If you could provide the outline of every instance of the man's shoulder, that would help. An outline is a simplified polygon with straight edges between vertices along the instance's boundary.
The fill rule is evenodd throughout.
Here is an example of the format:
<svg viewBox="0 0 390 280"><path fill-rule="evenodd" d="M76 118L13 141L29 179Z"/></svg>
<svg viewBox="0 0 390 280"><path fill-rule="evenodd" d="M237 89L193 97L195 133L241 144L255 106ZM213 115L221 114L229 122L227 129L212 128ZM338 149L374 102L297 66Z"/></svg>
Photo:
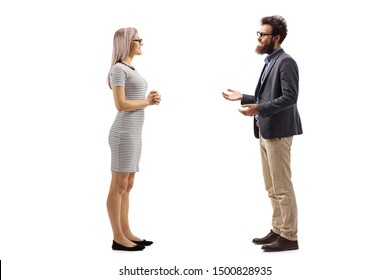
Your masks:
<svg viewBox="0 0 390 280"><path fill-rule="evenodd" d="M294 60L291 55L290 55L286 52L285 51L281 51L279 57L279 59L281 59Z"/></svg>
<svg viewBox="0 0 390 280"><path fill-rule="evenodd" d="M287 53L283 51L284 52L281 52L277 59L279 64L293 64L297 65L297 64L293 57L291 56Z"/></svg>

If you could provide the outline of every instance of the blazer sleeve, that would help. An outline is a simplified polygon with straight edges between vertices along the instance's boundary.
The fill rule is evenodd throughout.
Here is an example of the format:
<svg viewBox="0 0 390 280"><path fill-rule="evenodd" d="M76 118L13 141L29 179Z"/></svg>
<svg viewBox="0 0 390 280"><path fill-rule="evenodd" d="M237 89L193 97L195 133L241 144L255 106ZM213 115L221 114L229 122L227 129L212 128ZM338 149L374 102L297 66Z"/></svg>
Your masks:
<svg viewBox="0 0 390 280"><path fill-rule="evenodd" d="M241 101L241 105L248 104L252 104L256 103L255 101L255 97L252 95L243 94L243 99Z"/></svg>
<svg viewBox="0 0 390 280"><path fill-rule="evenodd" d="M280 88L281 90L278 96L272 96L272 99L270 101L262 103L258 105L261 117L267 117L274 114L278 113L296 104L298 97L298 90L299 78L298 67L295 61L290 57L285 57L280 63L279 71L280 79Z"/></svg>

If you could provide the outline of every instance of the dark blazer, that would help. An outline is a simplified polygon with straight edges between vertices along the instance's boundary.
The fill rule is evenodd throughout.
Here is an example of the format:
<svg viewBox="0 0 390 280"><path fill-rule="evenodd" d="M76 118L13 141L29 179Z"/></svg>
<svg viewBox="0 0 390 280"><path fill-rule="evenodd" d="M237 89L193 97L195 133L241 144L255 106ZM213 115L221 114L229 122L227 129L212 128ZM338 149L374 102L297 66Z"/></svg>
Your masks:
<svg viewBox="0 0 390 280"><path fill-rule="evenodd" d="M298 67L294 59L281 49L277 56L271 60L269 68L262 84L259 80L254 96L244 94L241 104L255 104L258 97L259 121L259 127L258 126L254 117L254 129L255 137L259 139L259 129L262 137L266 139L289 137L295 135L303 134L300 116L297 107L299 78Z"/></svg>

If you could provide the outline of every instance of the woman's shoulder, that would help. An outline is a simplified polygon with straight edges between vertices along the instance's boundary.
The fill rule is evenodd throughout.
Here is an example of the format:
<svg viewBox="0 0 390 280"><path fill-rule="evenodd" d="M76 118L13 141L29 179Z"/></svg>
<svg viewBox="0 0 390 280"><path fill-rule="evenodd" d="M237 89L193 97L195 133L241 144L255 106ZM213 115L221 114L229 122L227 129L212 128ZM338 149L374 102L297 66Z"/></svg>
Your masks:
<svg viewBox="0 0 390 280"><path fill-rule="evenodd" d="M113 65L110 71L110 74L113 75L124 75L125 77L129 77L131 74L127 66L119 62L117 62L117 63Z"/></svg>
<svg viewBox="0 0 390 280"><path fill-rule="evenodd" d="M123 63L118 62L116 63L112 66L111 70L124 70L124 71L126 70L125 65L121 64Z"/></svg>

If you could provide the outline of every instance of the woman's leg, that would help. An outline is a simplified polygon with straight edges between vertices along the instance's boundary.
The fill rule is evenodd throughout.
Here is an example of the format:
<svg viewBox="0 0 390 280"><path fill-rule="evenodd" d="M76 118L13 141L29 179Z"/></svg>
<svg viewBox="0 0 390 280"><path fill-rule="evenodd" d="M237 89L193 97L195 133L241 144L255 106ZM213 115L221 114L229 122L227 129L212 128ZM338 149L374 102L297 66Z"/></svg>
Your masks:
<svg viewBox="0 0 390 280"><path fill-rule="evenodd" d="M128 201L128 194L127 189L128 185L128 181L131 176L129 173L112 172L112 179L110 188L107 200L107 209L112 228L115 241L120 244L127 247L132 247L136 245L136 244L130 241L124 234L122 230L121 219L122 205L122 201L127 200L122 198L126 196ZM128 204L127 207L128 210Z"/></svg>
<svg viewBox="0 0 390 280"><path fill-rule="evenodd" d="M129 221L129 214L130 196L130 192L134 184L135 172L131 173L130 173L128 177L126 191L123 193L121 203L121 225L122 231L127 239L135 241L140 241L141 239L134 235L131 230L130 228Z"/></svg>

